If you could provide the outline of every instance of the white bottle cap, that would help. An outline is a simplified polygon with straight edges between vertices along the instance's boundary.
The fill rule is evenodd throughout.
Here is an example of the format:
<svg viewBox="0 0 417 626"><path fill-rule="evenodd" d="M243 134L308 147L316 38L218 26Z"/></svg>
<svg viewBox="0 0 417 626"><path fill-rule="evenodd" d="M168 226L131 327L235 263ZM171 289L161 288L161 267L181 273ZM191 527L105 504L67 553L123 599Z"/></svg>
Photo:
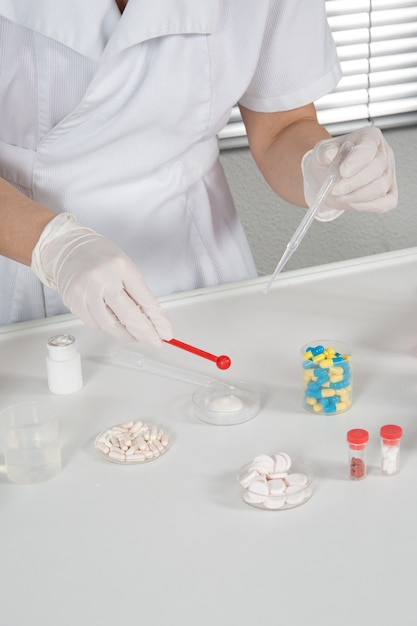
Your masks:
<svg viewBox="0 0 417 626"><path fill-rule="evenodd" d="M66 334L61 335L56 335L49 338L47 344L48 354L51 359L55 361L67 361L73 359L77 352L76 340L74 336Z"/></svg>

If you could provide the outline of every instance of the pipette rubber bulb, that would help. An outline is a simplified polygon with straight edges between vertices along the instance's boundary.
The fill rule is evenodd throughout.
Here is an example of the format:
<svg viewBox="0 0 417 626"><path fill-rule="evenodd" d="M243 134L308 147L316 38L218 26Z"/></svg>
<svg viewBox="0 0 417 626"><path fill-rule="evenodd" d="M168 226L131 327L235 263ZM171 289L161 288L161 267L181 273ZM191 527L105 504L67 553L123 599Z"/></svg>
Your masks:
<svg viewBox="0 0 417 626"><path fill-rule="evenodd" d="M219 369L224 370L229 368L231 364L231 360L228 356L224 355L220 355L216 360L216 364Z"/></svg>

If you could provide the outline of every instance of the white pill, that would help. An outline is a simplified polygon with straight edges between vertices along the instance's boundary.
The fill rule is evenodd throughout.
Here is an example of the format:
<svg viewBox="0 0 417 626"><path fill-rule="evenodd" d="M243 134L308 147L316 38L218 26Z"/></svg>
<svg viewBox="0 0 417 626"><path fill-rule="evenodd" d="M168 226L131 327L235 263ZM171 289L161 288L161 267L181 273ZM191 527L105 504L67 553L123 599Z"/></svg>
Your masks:
<svg viewBox="0 0 417 626"><path fill-rule="evenodd" d="M126 457L135 454L138 450L138 446L136 445L132 445L127 451L126 449L125 455L126 453Z"/></svg>
<svg viewBox="0 0 417 626"><path fill-rule="evenodd" d="M228 396L223 396L209 400L208 407L210 410L222 412L229 412L238 411L242 409L243 405L242 401L237 397L233 395Z"/></svg>
<svg viewBox="0 0 417 626"><path fill-rule="evenodd" d="M305 474L301 473L291 473L289 474L288 474L285 480L288 486L296 485L303 486L307 484L308 480L307 476Z"/></svg>
<svg viewBox="0 0 417 626"><path fill-rule="evenodd" d="M165 434L163 434L161 438L161 444L165 447L167 447L169 442L169 439L167 435Z"/></svg>
<svg viewBox="0 0 417 626"><path fill-rule="evenodd" d="M148 446L142 436L138 436L135 440L135 442L139 449L144 450L148 449Z"/></svg>
<svg viewBox="0 0 417 626"><path fill-rule="evenodd" d="M397 468L395 460L393 461L388 459L383 461L382 468L385 473L389 474L393 474L395 473Z"/></svg>
<svg viewBox="0 0 417 626"><path fill-rule="evenodd" d="M284 453L280 453L273 456L274 464L274 468L273 472L278 473L288 472L291 466L291 459L288 454Z"/></svg>
<svg viewBox="0 0 417 626"><path fill-rule="evenodd" d="M269 492L267 482L263 477L258 477L258 478L251 482L248 487L248 491L249 491L253 494L262 495L267 496Z"/></svg>
<svg viewBox="0 0 417 626"><path fill-rule="evenodd" d="M152 426L152 427L150 430L149 439L152 441L154 441L157 437L158 430L156 426Z"/></svg>
<svg viewBox="0 0 417 626"><path fill-rule="evenodd" d="M296 486L291 486L286 488L286 503L290 505L296 505L302 503L306 498L306 489L301 489Z"/></svg>
<svg viewBox="0 0 417 626"><path fill-rule="evenodd" d="M286 499L285 495L281 496L268 497L264 500L263 505L266 509L278 509L282 508L285 504L286 503Z"/></svg>
<svg viewBox="0 0 417 626"><path fill-rule="evenodd" d="M110 437L110 441L112 445L116 447L120 447L120 442L119 438L115 435L113 435Z"/></svg>
<svg viewBox="0 0 417 626"><path fill-rule="evenodd" d="M127 456L126 454L126 462L142 462L146 460L146 458L144 454L140 452L136 452L136 453L130 456Z"/></svg>
<svg viewBox="0 0 417 626"><path fill-rule="evenodd" d="M271 473L274 469L274 462L272 458L267 455L259 455L255 457L251 463L251 467L260 473L265 475Z"/></svg>
<svg viewBox="0 0 417 626"><path fill-rule="evenodd" d="M149 445L149 450L153 452L154 456L158 456L160 453L159 449L156 446L152 440Z"/></svg>
<svg viewBox="0 0 417 626"><path fill-rule="evenodd" d="M114 449L111 449L109 452L108 456L111 458L117 459L118 460L125 460L125 455L122 451Z"/></svg>
<svg viewBox="0 0 417 626"><path fill-rule="evenodd" d="M143 424L141 421L136 421L130 429L130 433L135 434L133 433L139 432L139 431Z"/></svg>
<svg viewBox="0 0 417 626"><path fill-rule="evenodd" d="M108 454L110 450L110 448L105 442L101 441L100 440L97 444L97 448L103 453L106 454Z"/></svg>
<svg viewBox="0 0 417 626"><path fill-rule="evenodd" d="M262 504L265 500L267 496L266 495L254 494L247 490L245 490L242 495L243 500L248 503L251 504Z"/></svg>
<svg viewBox="0 0 417 626"><path fill-rule="evenodd" d="M279 478L277 479L269 480L267 481L268 491L270 496L277 496L283 494L286 488L286 484L284 480L283 480ZM285 496L284 499L285 501Z"/></svg>
<svg viewBox="0 0 417 626"><path fill-rule="evenodd" d="M242 487L247 488L250 484L252 482L259 476L258 472L256 470L249 468L245 469L247 470L242 471L242 472L239 477L239 481L242 486Z"/></svg>
<svg viewBox="0 0 417 626"><path fill-rule="evenodd" d="M383 446L382 451L384 458L390 457L394 457L398 454L399 448L396 446Z"/></svg>
<svg viewBox="0 0 417 626"><path fill-rule="evenodd" d="M129 429L133 427L134 423L133 421L130 421L121 425L121 428L129 430Z"/></svg>

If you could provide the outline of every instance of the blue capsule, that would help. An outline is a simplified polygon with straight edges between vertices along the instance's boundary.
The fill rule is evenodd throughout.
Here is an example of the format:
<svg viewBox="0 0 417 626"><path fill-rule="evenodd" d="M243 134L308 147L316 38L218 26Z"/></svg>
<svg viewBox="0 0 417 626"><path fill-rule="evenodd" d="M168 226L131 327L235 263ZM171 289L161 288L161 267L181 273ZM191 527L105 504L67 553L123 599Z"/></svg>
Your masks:
<svg viewBox="0 0 417 626"><path fill-rule="evenodd" d="M321 345L315 347L311 347L308 349L312 352L313 356L317 356L318 354L322 354L324 351L324 347Z"/></svg>
<svg viewBox="0 0 417 626"><path fill-rule="evenodd" d="M315 363L309 360L305 360L303 363L303 368L306 369L311 369L315 367Z"/></svg>
<svg viewBox="0 0 417 626"><path fill-rule="evenodd" d="M310 398L320 399L321 397L321 395L320 390L315 390L307 389L305 393L306 397L312 397Z"/></svg>

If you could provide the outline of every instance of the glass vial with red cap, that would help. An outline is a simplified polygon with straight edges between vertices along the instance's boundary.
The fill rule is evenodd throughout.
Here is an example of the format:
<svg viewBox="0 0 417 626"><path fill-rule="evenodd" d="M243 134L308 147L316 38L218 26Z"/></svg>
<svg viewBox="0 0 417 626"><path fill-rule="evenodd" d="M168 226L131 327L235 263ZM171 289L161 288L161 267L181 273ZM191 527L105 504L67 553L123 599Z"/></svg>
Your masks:
<svg viewBox="0 0 417 626"><path fill-rule="evenodd" d="M399 471L399 465L400 443L403 432L401 426L390 424L382 426L380 430L381 442L381 470L382 474L387 476L397 474Z"/></svg>
<svg viewBox="0 0 417 626"><path fill-rule="evenodd" d="M347 439L349 447L349 477L353 480L360 480L366 477L367 470L366 465L366 448L369 438L369 432L363 429L353 429L348 431L347 435Z"/></svg>

